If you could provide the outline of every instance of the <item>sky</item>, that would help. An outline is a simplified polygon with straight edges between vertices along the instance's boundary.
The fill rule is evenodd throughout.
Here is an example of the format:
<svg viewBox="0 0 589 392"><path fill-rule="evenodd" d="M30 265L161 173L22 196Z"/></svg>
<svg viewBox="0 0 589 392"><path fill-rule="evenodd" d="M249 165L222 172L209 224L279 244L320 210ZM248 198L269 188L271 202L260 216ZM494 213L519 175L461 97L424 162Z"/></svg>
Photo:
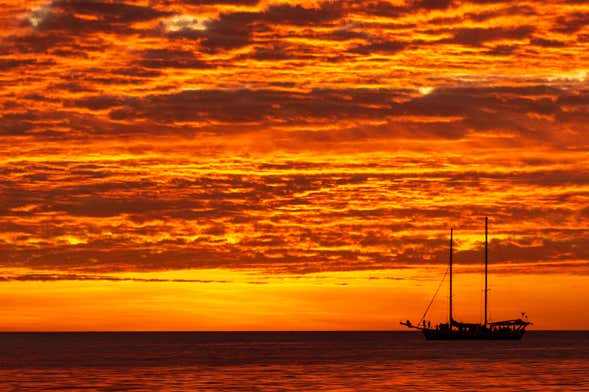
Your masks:
<svg viewBox="0 0 589 392"><path fill-rule="evenodd" d="M491 320L511 319L527 312L536 329L589 329L585 298L589 295L589 2L582 0L446 0L368 1L164 0L136 1L78 0L30 1L0 0L0 330L295 330L400 329L399 320L419 320L447 269L450 227L455 232L455 319L481 321L484 216L489 216L489 303ZM434 322L447 320L447 278L428 317Z"/></svg>

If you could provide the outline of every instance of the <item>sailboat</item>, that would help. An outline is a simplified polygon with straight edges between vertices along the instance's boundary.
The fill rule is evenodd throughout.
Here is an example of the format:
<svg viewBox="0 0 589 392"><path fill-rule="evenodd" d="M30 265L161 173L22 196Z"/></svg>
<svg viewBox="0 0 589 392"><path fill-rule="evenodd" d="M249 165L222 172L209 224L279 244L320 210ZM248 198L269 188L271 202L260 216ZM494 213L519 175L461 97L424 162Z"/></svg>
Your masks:
<svg viewBox="0 0 589 392"><path fill-rule="evenodd" d="M448 322L432 326L430 322L424 320L425 314L421 321L416 324L411 323L411 321L401 322L401 324L414 329L421 330L427 340L517 340L521 339L525 332L526 327L532 323L527 320L527 316L522 313L522 318L502 321L488 322L487 314L488 292L487 284L488 268L488 218L485 216L485 278L484 301L484 323L467 323L454 320L453 315L453 287L452 283L453 273L453 228L450 232L450 251L449 274L449 313Z"/></svg>

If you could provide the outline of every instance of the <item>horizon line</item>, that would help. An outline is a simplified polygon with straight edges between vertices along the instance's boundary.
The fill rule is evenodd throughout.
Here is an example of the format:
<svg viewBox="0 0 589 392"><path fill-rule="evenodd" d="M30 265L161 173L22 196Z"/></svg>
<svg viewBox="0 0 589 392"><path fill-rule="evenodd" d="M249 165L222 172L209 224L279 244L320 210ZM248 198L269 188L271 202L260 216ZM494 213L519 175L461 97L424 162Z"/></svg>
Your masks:
<svg viewBox="0 0 589 392"><path fill-rule="evenodd" d="M64 333L142 333L351 333L402 333L419 333L414 331L401 329L389 330L382 329L350 330L340 329L338 330L42 330L36 331L32 330L20 331L15 330L11 331L0 331L0 334L12 334L21 333L25 334L44 333L53 333L57 334ZM589 332L589 329L533 329L526 332Z"/></svg>

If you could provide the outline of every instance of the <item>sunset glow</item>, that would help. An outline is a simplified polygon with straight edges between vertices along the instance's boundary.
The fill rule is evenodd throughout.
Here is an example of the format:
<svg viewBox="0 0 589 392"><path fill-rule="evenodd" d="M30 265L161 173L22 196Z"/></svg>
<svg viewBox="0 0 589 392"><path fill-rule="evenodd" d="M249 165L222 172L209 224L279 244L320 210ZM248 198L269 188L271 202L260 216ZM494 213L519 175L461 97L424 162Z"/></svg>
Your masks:
<svg viewBox="0 0 589 392"><path fill-rule="evenodd" d="M589 295L589 6L581 1L418 0L414 1L267 1L263 0L149 1L66 0L34 1L0 0L0 304L0 330L330 330L399 329L399 320L421 317L447 268L449 227L455 227L456 313L464 320L480 321L485 216L489 216L490 310L495 319L514 318L527 311L536 329L589 329L585 298ZM446 320L447 293L444 285L432 310L431 319Z"/></svg>

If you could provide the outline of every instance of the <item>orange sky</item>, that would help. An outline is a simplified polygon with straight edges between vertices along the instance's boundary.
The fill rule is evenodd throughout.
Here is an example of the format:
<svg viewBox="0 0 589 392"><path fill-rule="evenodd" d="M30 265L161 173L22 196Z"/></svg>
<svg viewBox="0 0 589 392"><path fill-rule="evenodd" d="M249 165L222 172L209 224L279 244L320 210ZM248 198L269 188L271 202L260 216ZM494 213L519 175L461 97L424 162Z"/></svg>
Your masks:
<svg viewBox="0 0 589 392"><path fill-rule="evenodd" d="M493 319L512 318L526 310L537 329L589 329L584 299L589 293L589 84L589 4L581 0L555 1L422 0L408 1L276 1L238 0L140 1L74 0L30 1L0 0L0 330L243 329L396 329L400 319L419 319L446 268L449 226L456 228L457 318L480 320L483 216L490 216L491 310ZM435 320L444 320L447 296L445 287L431 313Z"/></svg>

